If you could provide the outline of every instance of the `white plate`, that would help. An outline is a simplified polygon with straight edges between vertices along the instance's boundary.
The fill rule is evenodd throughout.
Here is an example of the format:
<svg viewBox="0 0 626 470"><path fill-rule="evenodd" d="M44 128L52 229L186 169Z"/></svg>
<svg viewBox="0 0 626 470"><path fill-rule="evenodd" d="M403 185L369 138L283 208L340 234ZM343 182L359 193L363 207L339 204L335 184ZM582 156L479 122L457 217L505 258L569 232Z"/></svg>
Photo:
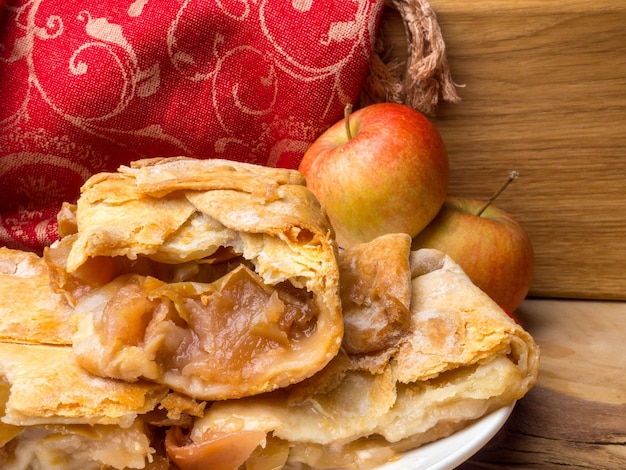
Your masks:
<svg viewBox="0 0 626 470"><path fill-rule="evenodd" d="M495 411L469 426L447 437L420 447L404 454L397 460L377 468L377 470L451 470L467 460L491 440L508 419L515 405L513 404Z"/></svg>

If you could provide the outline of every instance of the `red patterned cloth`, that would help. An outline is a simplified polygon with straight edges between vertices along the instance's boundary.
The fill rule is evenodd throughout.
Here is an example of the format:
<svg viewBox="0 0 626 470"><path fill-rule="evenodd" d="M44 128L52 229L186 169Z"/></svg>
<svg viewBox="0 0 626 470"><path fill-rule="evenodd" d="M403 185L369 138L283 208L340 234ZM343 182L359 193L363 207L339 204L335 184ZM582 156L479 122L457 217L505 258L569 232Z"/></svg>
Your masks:
<svg viewBox="0 0 626 470"><path fill-rule="evenodd" d="M363 84L384 0L80 0L0 0L0 189L0 245L37 251L57 238L56 215L63 201L75 202L81 185L93 173L112 170L135 159L156 156L218 157L275 166L296 168L305 149L325 128L341 118L345 104L356 100Z"/></svg>

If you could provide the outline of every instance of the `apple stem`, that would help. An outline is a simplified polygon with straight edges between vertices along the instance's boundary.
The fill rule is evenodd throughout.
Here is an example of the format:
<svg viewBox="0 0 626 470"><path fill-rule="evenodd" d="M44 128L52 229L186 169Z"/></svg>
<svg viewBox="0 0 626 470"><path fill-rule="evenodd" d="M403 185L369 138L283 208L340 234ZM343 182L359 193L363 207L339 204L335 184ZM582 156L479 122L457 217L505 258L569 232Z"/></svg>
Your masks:
<svg viewBox="0 0 626 470"><path fill-rule="evenodd" d="M349 103L345 105L344 112L344 116L346 130L347 138L349 140L353 139L352 138L352 134L350 128L350 118L349 120L352 110L352 105Z"/></svg>
<svg viewBox="0 0 626 470"><path fill-rule="evenodd" d="M511 171L508 176L506 180L502 185L489 199L486 203L480 210L477 214L479 217L484 212L501 193L505 190L507 186L519 176L519 173L516 171Z"/></svg>

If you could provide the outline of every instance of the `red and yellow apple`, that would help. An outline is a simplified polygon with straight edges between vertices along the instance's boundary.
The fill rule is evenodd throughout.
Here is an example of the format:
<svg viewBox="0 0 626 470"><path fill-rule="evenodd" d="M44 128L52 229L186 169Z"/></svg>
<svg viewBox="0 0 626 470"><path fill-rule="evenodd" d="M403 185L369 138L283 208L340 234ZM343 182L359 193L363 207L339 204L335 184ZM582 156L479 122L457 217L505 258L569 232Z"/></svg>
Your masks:
<svg viewBox="0 0 626 470"><path fill-rule="evenodd" d="M406 105L391 103L378 103L359 109L329 128L308 148L299 167L309 187L325 209L335 231L338 245L343 248L371 240L386 233L407 233L413 238L436 216L447 194L449 167L446 149L442 138L434 124L420 112Z"/></svg>
<svg viewBox="0 0 626 470"><path fill-rule="evenodd" d="M446 253L459 264L471 280L497 303L508 312L513 313L527 295L531 285L534 267L534 253L530 238L520 223L502 209L489 205L478 215L487 203L481 201L448 196L440 211L430 224L413 239L412 249L435 248Z"/></svg>

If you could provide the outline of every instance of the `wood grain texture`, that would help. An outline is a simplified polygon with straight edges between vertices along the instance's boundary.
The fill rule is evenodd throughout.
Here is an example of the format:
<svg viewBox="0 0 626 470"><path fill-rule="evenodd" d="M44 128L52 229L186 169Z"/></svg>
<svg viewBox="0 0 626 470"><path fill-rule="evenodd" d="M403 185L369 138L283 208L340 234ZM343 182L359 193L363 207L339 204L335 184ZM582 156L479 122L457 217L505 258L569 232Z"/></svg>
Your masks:
<svg viewBox="0 0 626 470"><path fill-rule="evenodd" d="M626 416L626 405L608 405L577 399L562 395L544 387L539 386L532 390L524 399L519 402L505 425L495 437L482 449L457 470L498 469L522 468L536 470L562 468L574 470L623 470L626 465L626 436L624 432L624 420Z"/></svg>
<svg viewBox="0 0 626 470"><path fill-rule="evenodd" d="M442 30L452 73L462 99L459 104L442 104L433 118L447 145L451 164L450 194L485 200L498 188L510 170L518 170L521 176L495 202L520 221L530 234L535 250L536 268L530 295L536 297L599 299L626 299L626 7L626 3L607 0L558 2L553 0L493 1L430 0ZM386 49L401 59L406 48L404 27L398 15L386 11L383 21Z"/></svg>
<svg viewBox="0 0 626 470"><path fill-rule="evenodd" d="M626 302L552 300L533 300L525 300L517 313L518 319L533 336L540 347L542 355L538 383L516 406L504 427L486 446L457 470L520 468L538 470L560 468L572 469L621 470L626 468L626 359L624 353Z"/></svg>

